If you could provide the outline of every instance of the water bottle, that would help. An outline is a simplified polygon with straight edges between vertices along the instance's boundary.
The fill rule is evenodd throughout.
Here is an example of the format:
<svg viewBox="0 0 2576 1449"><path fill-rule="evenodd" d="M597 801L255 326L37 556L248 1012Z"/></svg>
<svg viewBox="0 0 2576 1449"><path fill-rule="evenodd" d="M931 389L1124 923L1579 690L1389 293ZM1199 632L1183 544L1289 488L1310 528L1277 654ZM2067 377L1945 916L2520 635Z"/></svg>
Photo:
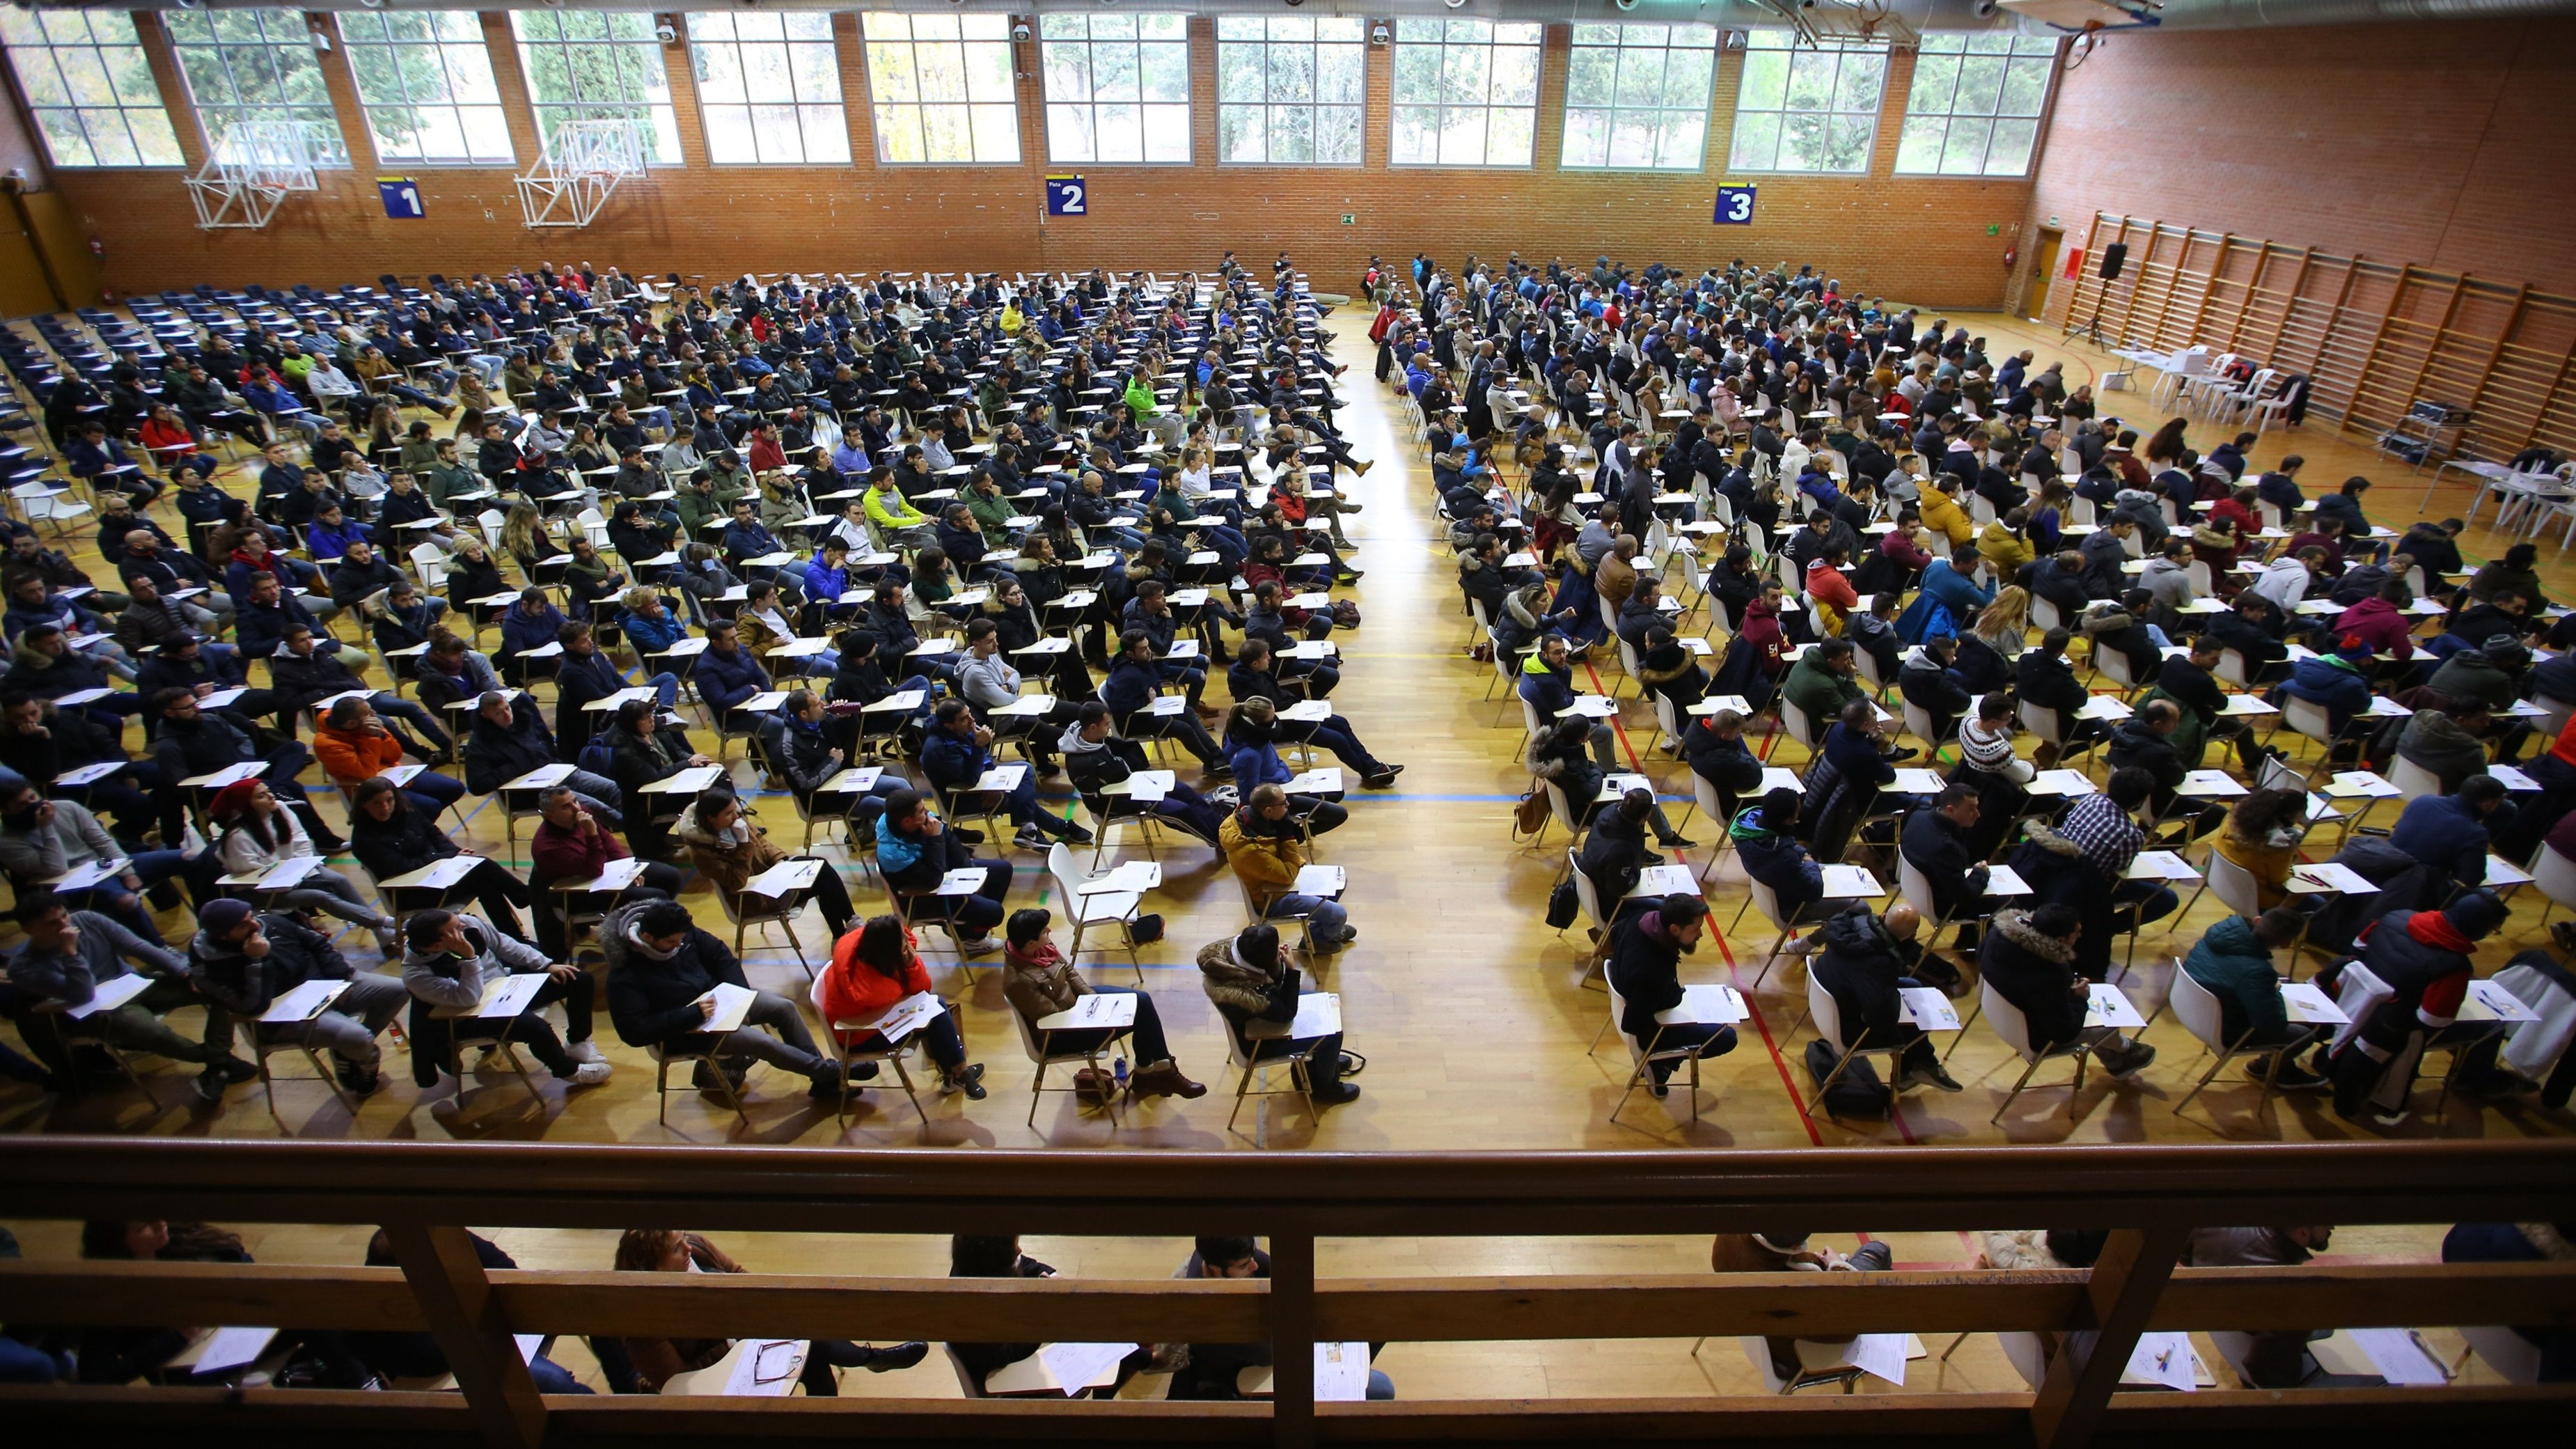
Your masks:
<svg viewBox="0 0 2576 1449"><path fill-rule="evenodd" d="M1129 1089L1129 1067L1122 1055L1113 1060L1113 1077L1116 1091L1122 1094Z"/></svg>

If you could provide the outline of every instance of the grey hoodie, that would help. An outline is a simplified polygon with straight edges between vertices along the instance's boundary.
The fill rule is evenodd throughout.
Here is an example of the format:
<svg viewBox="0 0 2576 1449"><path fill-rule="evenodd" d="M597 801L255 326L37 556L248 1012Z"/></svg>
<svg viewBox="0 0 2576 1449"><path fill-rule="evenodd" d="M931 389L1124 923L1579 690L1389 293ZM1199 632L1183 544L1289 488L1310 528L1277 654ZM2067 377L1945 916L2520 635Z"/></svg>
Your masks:
<svg viewBox="0 0 2576 1449"><path fill-rule="evenodd" d="M402 961L402 982L415 998L435 1006L471 1008L480 1002L487 975L493 977L546 971L550 964L544 954L531 946L507 936L475 916L462 917L467 942L480 948L474 955L460 958L445 952L425 953L407 944Z"/></svg>

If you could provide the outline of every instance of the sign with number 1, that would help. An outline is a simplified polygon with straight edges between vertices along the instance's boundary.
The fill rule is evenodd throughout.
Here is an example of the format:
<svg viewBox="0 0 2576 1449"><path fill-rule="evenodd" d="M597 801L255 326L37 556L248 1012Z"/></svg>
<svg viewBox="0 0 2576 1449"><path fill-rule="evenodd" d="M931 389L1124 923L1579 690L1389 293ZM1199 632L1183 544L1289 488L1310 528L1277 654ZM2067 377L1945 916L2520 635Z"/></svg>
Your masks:
<svg viewBox="0 0 2576 1449"><path fill-rule="evenodd" d="M1753 186L1722 186L1717 189L1713 225L1735 225L1750 224L1753 220L1757 188Z"/></svg>
<svg viewBox="0 0 2576 1449"><path fill-rule="evenodd" d="M1050 175L1045 178L1047 214L1051 216L1088 216L1087 197L1087 185L1083 177L1075 175Z"/></svg>
<svg viewBox="0 0 2576 1449"><path fill-rule="evenodd" d="M377 181L381 200L387 217L394 219L422 219L425 215L425 209L416 182L410 177L379 177Z"/></svg>

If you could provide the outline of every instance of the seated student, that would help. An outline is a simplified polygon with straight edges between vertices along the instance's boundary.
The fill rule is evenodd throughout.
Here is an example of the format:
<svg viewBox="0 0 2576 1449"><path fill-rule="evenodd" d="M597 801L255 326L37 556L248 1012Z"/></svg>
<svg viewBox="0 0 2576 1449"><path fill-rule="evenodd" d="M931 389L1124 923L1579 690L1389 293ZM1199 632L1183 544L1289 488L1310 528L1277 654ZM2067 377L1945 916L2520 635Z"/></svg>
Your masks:
<svg viewBox="0 0 2576 1449"><path fill-rule="evenodd" d="M397 1378L440 1379L450 1375L450 1363L433 1335L425 1331L386 1331L353 1331L346 1336L351 1349L371 1370L388 1380ZM533 1354L526 1363L541 1394L589 1394L594 1392L545 1354ZM519 1264L496 1244L480 1234L467 1233L481 1266L487 1271L516 1269ZM399 1266L388 1231L380 1228L370 1238L365 1253L365 1266L383 1268Z"/></svg>
<svg viewBox="0 0 2576 1449"><path fill-rule="evenodd" d="M1682 735L1681 752L1695 775L1709 782L1715 791L1719 808L1716 815L1721 829L1732 820L1741 796L1759 787L1763 766L1744 741L1744 716L1731 708L1696 717Z"/></svg>
<svg viewBox="0 0 2576 1449"><path fill-rule="evenodd" d="M1810 969L1836 1002L1844 1035L1838 1049L1904 1047L1900 1070L1891 1090L1899 1092L1926 1085L1950 1093L1964 1090L1943 1068L1928 1034L1904 1019L1901 990L1922 985L1944 986L1942 979L1923 970L1928 966L1947 976L1947 987L1959 986L1957 973L1923 951L1915 940L1921 917L1913 905L1900 903L1880 917L1867 902L1855 902L1827 919L1820 930L1822 949L1811 956Z"/></svg>
<svg viewBox="0 0 2576 1449"><path fill-rule="evenodd" d="M1236 1037L1251 1048L1253 1060L1268 1060L1305 1053L1304 1085L1317 1108L1356 1101L1361 1089L1343 1079L1361 1069L1361 1060L1343 1050L1342 1032L1311 1038L1290 1036L1298 1011L1302 972L1289 963L1276 926L1263 922L1201 946L1195 958L1205 992Z"/></svg>
<svg viewBox="0 0 2576 1449"><path fill-rule="evenodd" d="M610 774L625 799L634 801L634 808L626 812L629 838L640 854L653 858L662 854L674 819L658 816L652 802L642 794L643 787L686 770L720 763L694 750L681 729L662 722L652 703L632 699L619 706L605 732L610 752Z"/></svg>
<svg viewBox="0 0 2576 1449"><path fill-rule="evenodd" d="M86 910L70 911L62 898L42 886L24 886L13 914L27 942L7 961L7 979L27 1007L50 1001L76 1007L92 1001L98 986L133 972L150 977L153 983L114 1011L97 1011L77 1021L60 1019L72 1043L92 1040L202 1066L194 1087L201 1100L219 1102L227 1085L256 1078L258 1069L232 1054L233 1021L221 1006L204 1000L191 983L186 957L131 931L113 918ZM160 1019L164 1013L189 1005L206 1006L200 1040L190 1041ZM47 1032L29 1031L28 1044L56 1070L68 1073L72 1063L56 1059Z"/></svg>
<svg viewBox="0 0 2576 1449"><path fill-rule="evenodd" d="M312 980L337 980L347 984L330 1006L306 1023L260 1025L256 1030L262 1043L297 1044L333 1054L339 1084L356 1097L370 1096L380 1084L381 1048L376 1040L409 998L397 978L356 971L326 936L312 927L310 916L296 899L301 890L285 897L290 909L256 914L247 902L227 897L207 901L198 909L198 930L189 945L190 966L198 991L237 1020L258 1020L280 996ZM393 940L389 917L380 938Z"/></svg>
<svg viewBox="0 0 2576 1449"><path fill-rule="evenodd" d="M2392 910L2364 931L2359 961L2394 993L2363 1018L2338 1050L2331 1042L2312 1056L2309 1066L2332 1079L2337 1116L2359 1122L2366 1111L2378 1126L2395 1126L2404 1120L2422 1050L2435 1047L2471 1047L2479 1038L2499 1034L2496 1023L2458 1021L2472 973L2476 944L2502 927L2508 908L2490 891L2480 888L2463 892L2439 910ZM2457 1074L2471 1090L2481 1090L2496 1069L2472 1070L2465 1061ZM2340 967L2321 973L2317 983L2331 994L2339 989ZM2488 1048L2478 1047L2476 1057L2487 1057Z"/></svg>
<svg viewBox="0 0 2576 1449"><path fill-rule="evenodd" d="M927 969L910 943L910 931L896 915L875 915L860 926L837 932L831 956L819 983L826 1025L845 1049L859 1053L883 1048L881 1034L867 1029L841 1030L835 1023L874 1021L907 997L934 991ZM928 1056L941 1073L941 1091L961 1093L971 1100L983 1100L987 1094L981 1082L985 1069L979 1064L969 1064L955 1012L943 1012L922 1029ZM876 1075L872 1064L861 1064L853 1078Z"/></svg>
<svg viewBox="0 0 2576 1449"><path fill-rule="evenodd" d="M604 1083L612 1070L592 1039L593 981L577 966L549 962L546 954L474 916L439 908L417 912L405 922L401 981L413 998L409 1029L414 1081L425 1089L435 1087L445 1072L449 1043L508 1041L522 1046L556 1078L576 1088ZM437 1008L475 1008L490 980L528 973L548 977L517 1016L498 1021L481 1017L439 1018ZM541 1012L554 1003L563 1006L568 1029L560 1038Z"/></svg>
<svg viewBox="0 0 2576 1449"><path fill-rule="evenodd" d="M890 890L913 901L906 915L913 920L937 920L947 922L961 952L972 956L999 949L988 933L1002 921L1013 868L1008 861L974 859L962 831L951 829L940 819L927 795L906 789L889 796L876 825L878 869ZM949 870L980 868L984 880L970 893L953 895L935 893Z"/></svg>
<svg viewBox="0 0 2576 1449"><path fill-rule="evenodd" d="M80 1255L85 1260L247 1264L253 1261L238 1234L209 1224L93 1219L82 1225ZM169 1368L169 1361L189 1346L191 1331L183 1326L88 1327L78 1333L78 1382L89 1385L118 1386L141 1380L152 1384L186 1385L195 1379L191 1370ZM271 1345L318 1360L322 1370L311 1383L316 1388L361 1390L382 1388L366 1364L351 1351L347 1336L335 1331L285 1329Z"/></svg>
<svg viewBox="0 0 2576 1449"><path fill-rule="evenodd" d="M2354 636L2343 636L2328 653L2315 654L2292 665L2288 679L2272 690L2269 701L2277 705L2290 698L2320 705L2327 711L2329 728L2339 737L2335 749L2339 758L2350 759L2356 743L2341 738L2347 727L2370 707L2372 691L2368 673L2374 657L2370 644Z"/></svg>
<svg viewBox="0 0 2576 1449"><path fill-rule="evenodd" d="M762 757L808 811L837 812L850 819L871 823L882 812L886 798L910 785L900 774L886 770L865 790L825 790L826 785L847 772L846 751L834 742L825 704L810 688L789 691L780 709L762 719L758 738Z"/></svg>
<svg viewBox="0 0 2576 1449"><path fill-rule="evenodd" d="M1269 1344L1190 1344L1186 1345L1184 1364L1174 1372L1167 1397L1174 1400L1231 1401L1240 1399L1239 1375L1246 1368L1270 1366L1273 1361ZM1268 1280L1272 1262L1253 1237L1195 1237L1192 1252L1174 1276L1183 1279ZM1368 1371L1365 1398L1370 1401L1392 1401L1396 1396L1391 1377L1373 1367Z"/></svg>
<svg viewBox="0 0 2576 1449"><path fill-rule="evenodd" d="M131 850L110 833L87 807L71 799L47 800L31 782L0 780L0 863L24 891L82 865L124 859L124 868L94 886L60 893L66 909L98 911L148 942L167 945L145 904L146 896L163 909L180 904L172 878L185 869L185 857L180 850Z"/></svg>
<svg viewBox="0 0 2576 1449"><path fill-rule="evenodd" d="M1664 1025L1655 1020L1658 1013L1679 1005L1685 997L1678 976L1679 957L1694 952L1703 934L1709 908L1697 895L1674 894L1652 903L1649 909L1622 916L1611 928L1607 957L1607 977L1625 1001L1625 1011L1619 1025L1643 1053L1697 1047L1702 1058L1722 1055L1734 1049L1737 1034L1731 1025ZM1649 1088L1658 1099L1667 1096L1667 1080L1679 1064L1678 1058L1651 1063Z"/></svg>
<svg viewBox="0 0 2576 1449"><path fill-rule="evenodd" d="M2295 910L2271 906L2258 919L2232 915L2211 926L2182 962L2182 970L2220 1001L2222 1038L2231 1047L2280 1047L2292 1052L2308 1043L2317 1033L2290 1022L2283 1007L2273 953L2295 945L2305 926L2304 916ZM2281 1090L2323 1090L2329 1083L2284 1054L2274 1088ZM2252 1061L2246 1075L2259 1082L2269 1070L2273 1057Z"/></svg>
<svg viewBox="0 0 2576 1449"><path fill-rule="evenodd" d="M740 894L754 877L789 859L820 860L810 854L791 857L753 823L733 790L721 784L698 795L678 824L676 834L694 869L722 893ZM841 875L827 865L807 891L835 938L853 928L857 917Z"/></svg>
<svg viewBox="0 0 2576 1449"><path fill-rule="evenodd" d="M1200 720L1187 708L1162 717L1150 712L1165 677L1160 663L1155 659L1153 643L1144 629L1131 627L1120 635L1118 654L1099 691L1100 698L1110 706L1124 731L1135 732L1143 737L1176 739L1201 761L1204 771L1213 776L1225 775L1228 768L1216 743Z"/></svg>
<svg viewBox="0 0 2576 1449"><path fill-rule="evenodd" d="M924 737L921 758L925 776L951 799L975 793L976 782L999 763L990 749L995 734L977 720L971 707L961 698L943 699L933 712L933 726ZM1072 844L1088 843L1094 838L1087 827L1043 808L1037 800L1035 769L1020 770L1018 784L1001 795L1000 806L1018 828L1014 844L1022 848L1043 849L1051 839Z"/></svg>
<svg viewBox="0 0 2576 1449"><path fill-rule="evenodd" d="M955 1235L951 1241L950 1278L1044 1278L1056 1276L1056 1269L1022 1253L1016 1236ZM1042 1345L1035 1343L951 1343L946 1346L980 1391L992 1373L1034 1356Z"/></svg>
<svg viewBox="0 0 2576 1449"><path fill-rule="evenodd" d="M1282 733L1271 700L1257 696L1237 703L1227 714L1224 741L1235 789L1246 790L1266 783L1285 789L1295 776L1278 754L1275 743ZM1321 834L1336 828L1348 819L1348 810L1338 803L1338 792L1332 795L1297 794L1289 797L1291 810L1304 822L1308 834Z"/></svg>
<svg viewBox="0 0 2576 1449"><path fill-rule="evenodd" d="M1057 740L1071 784L1088 799L1137 772L1151 767L1143 747L1112 732L1109 707L1097 700L1085 700L1077 707L1074 720ZM1160 818L1212 846L1217 846L1227 807L1177 779L1162 798L1143 807Z"/></svg>
<svg viewBox="0 0 2576 1449"><path fill-rule="evenodd" d="M2155 1057L2154 1047L2122 1037L2113 1028L2084 1026L2090 981L2075 972L2076 944L2083 931L2083 919L2073 906L2051 903L2030 911L2011 907L1998 912L1978 954L1981 979L2024 1015L2033 1050L2052 1050L2081 1041L2116 1082L2132 1081Z"/></svg>
<svg viewBox="0 0 2576 1449"><path fill-rule="evenodd" d="M2497 837L2507 834L2516 822L2516 811L2501 780L2481 773L2467 778L2453 794L2423 796L2409 802L2388 837L2388 844L2440 873L2440 877L2465 888L2485 884L2488 856Z"/></svg>
<svg viewBox="0 0 2576 1449"><path fill-rule="evenodd" d="M1309 858L1306 829L1284 790L1274 782L1257 785L1219 827L1219 842L1254 907L1266 919L1306 917L1308 938L1317 951L1338 952L1357 938L1356 928L1349 925L1347 909L1338 901L1299 893L1293 887Z"/></svg>
<svg viewBox="0 0 2576 1449"><path fill-rule="evenodd" d="M1122 1037L1130 1037L1138 1066L1127 1086L1131 1097L1179 1096L1191 1100L1204 1095L1207 1087L1188 1078L1172 1056L1153 996L1137 988L1090 985L1049 936L1050 912L1036 907L1013 912L1007 924L1004 989L1009 1004L1033 1030L1041 1019L1073 1008L1081 996L1103 992L1136 997L1136 1020L1129 1027L1038 1033L1052 1053L1099 1049Z"/></svg>
<svg viewBox="0 0 2576 1449"><path fill-rule="evenodd" d="M1802 710L1819 739L1826 727L1840 716L1845 705L1868 699L1867 691L1856 679L1857 669L1850 640L1836 638L1815 644L1791 667L1781 686L1782 699Z"/></svg>
<svg viewBox="0 0 2576 1449"><path fill-rule="evenodd" d="M2284 904L2304 911L2311 903L2289 895L2286 889L2305 837L2306 795L2301 791L2263 788L2252 791L2227 808L2225 826L2213 843L2214 852L2247 871L2256 882L2258 907L2267 912Z"/></svg>
<svg viewBox="0 0 2576 1449"><path fill-rule="evenodd" d="M2033 753L2032 762L2037 769L2051 769L2062 758L2070 758L2102 742L2103 730L2100 721L2080 720L2075 715L2089 703L2090 696L2063 657L2072 635L2065 627L2048 630L2040 643L2024 651L2015 663L2015 693L2020 703L2056 710L2064 745L2043 740Z"/></svg>
<svg viewBox="0 0 2576 1449"><path fill-rule="evenodd" d="M1824 898L1821 867L1794 835L1803 800L1799 790L1785 786L1769 791L1759 803L1739 811L1727 831L1751 879L1761 882L1773 892L1783 920L1796 925L1803 910Z"/></svg>
<svg viewBox="0 0 2576 1449"><path fill-rule="evenodd" d="M1977 920L1992 913L1997 899L1986 894L1991 872L1973 846L1980 841L1978 829L1983 812L1982 791L1975 785L1955 778L1924 808L1907 812L1900 834L1899 847L1904 861L1921 873L1932 888L1934 909L1940 917L1960 924L1959 950L1974 946Z"/></svg>
<svg viewBox="0 0 2576 1449"><path fill-rule="evenodd" d="M314 754L335 787L345 794L400 762L406 750L425 754L421 747L398 736L365 699L344 697L334 701L315 731ZM433 818L467 794L465 784L435 772L425 771L414 776L400 788L415 807ZM443 741L440 755L452 752Z"/></svg>
<svg viewBox="0 0 2576 1449"><path fill-rule="evenodd" d="M2576 1221L2520 1223L2460 1223L2447 1233L2441 1247L2443 1263L2568 1261L2576 1258ZM2546 1384L2576 1381L2576 1328L2563 1326L2513 1327L2512 1332L2540 1351L2536 1382Z"/></svg>
<svg viewBox="0 0 2576 1449"><path fill-rule="evenodd" d="M217 793L207 807L207 817L219 832L213 846L223 873L242 875L263 872L287 860L321 854L296 813L283 807L271 786L262 779L236 782ZM372 929L387 956L397 949L393 918L376 910L347 876L326 866L308 871L296 887L278 898L298 910L320 911Z"/></svg>
<svg viewBox="0 0 2576 1449"><path fill-rule="evenodd" d="M533 696L493 691L481 695L462 754L467 788L475 794L495 794L503 785L549 765L568 761L569 752L557 746L553 732L547 728ZM577 768L559 783L575 791L583 801L607 814L614 829L622 826L623 793L612 779Z"/></svg>
<svg viewBox="0 0 2576 1449"><path fill-rule="evenodd" d="M2149 802L2150 819L2160 822L2189 806L2178 793L2189 773L2171 742L2181 723L2181 711L2173 701L2157 699L2144 702L2111 735L2106 757L2113 770L2140 769L2154 782ZM2223 805L2204 804L2188 824L2165 838L2165 843L2178 844L2203 837L2219 827L2228 813Z"/></svg>
<svg viewBox="0 0 2576 1449"><path fill-rule="evenodd" d="M747 1269L697 1234L669 1230L628 1229L619 1238L613 1262L615 1271L740 1274ZM843 1340L811 1339L799 1382L809 1397L837 1396L837 1368L862 1367L878 1373L915 1366L927 1356L927 1343L913 1342L882 1349ZM629 1336L618 1340L631 1364L642 1392L659 1393L672 1377L713 1366L733 1350L734 1341L726 1338L689 1339Z"/></svg>
<svg viewBox="0 0 2576 1449"><path fill-rule="evenodd" d="M1863 1244L1849 1256L1827 1247L1811 1246L1811 1234L1801 1231L1769 1231L1758 1233L1716 1235L1712 1243L1711 1264L1713 1272L1886 1272L1893 1267L1893 1250L1888 1240L1880 1239ZM1806 1370L1798 1352L1799 1338L1766 1337L1774 1374L1791 1381ZM1850 1340L1843 1337L1822 1337L1803 1341L1831 1347L1846 1346Z"/></svg>
<svg viewBox="0 0 2576 1449"><path fill-rule="evenodd" d="M610 862L632 858L625 845L616 838L614 817L563 784L539 793L540 821L530 837L529 889L536 900L536 942L553 956L568 955L564 934L568 912L600 909L628 899L668 899L680 892L689 879L686 872L664 861L645 862L635 884L615 895L554 891L556 883L596 880Z"/></svg>
<svg viewBox="0 0 2576 1449"><path fill-rule="evenodd" d="M844 1077L835 1061L818 1053L798 1006L784 995L758 990L740 1028L717 1039L700 1030L717 1009L710 995L719 983L748 988L739 959L714 935L696 926L687 910L672 900L637 901L615 907L601 922L598 939L609 968L607 997L613 1025L626 1045L675 1053L717 1051L716 1071L701 1061L695 1083L703 1090L726 1091L738 1099L750 1061L762 1061L810 1079L809 1096L822 1102L840 1099Z"/></svg>
<svg viewBox="0 0 2576 1449"><path fill-rule="evenodd" d="M2193 1267L2285 1267L2302 1265L2330 1245L2332 1226L2205 1228L2194 1229L2184 1253L2183 1264ZM2244 1359L2235 1366L2246 1388L2275 1389L2379 1386L2379 1380L2326 1373L2305 1348L2310 1339L2327 1337L2328 1329L2268 1329L2253 1333Z"/></svg>
<svg viewBox="0 0 2576 1449"><path fill-rule="evenodd" d="M1646 848L1645 827L1655 802L1652 791L1634 787L1595 816L1575 866L1592 882L1601 905L1613 918L1655 906L1654 898L1627 899L1636 888L1646 867L1662 863L1664 857Z"/></svg>
<svg viewBox="0 0 2576 1449"><path fill-rule="evenodd" d="M1297 670L1306 661L1287 661L1276 674L1271 669L1277 658L1269 641L1246 637L1228 674L1229 691L1238 705L1259 697L1282 711L1306 698L1320 698L1340 677L1326 666L1307 673ZM1388 789L1405 766L1381 760L1357 739L1355 726L1338 712L1318 721L1281 721L1276 725L1279 740L1312 742L1331 752L1341 762L1361 775L1364 788ZM1303 685L1302 692L1292 696L1287 685Z"/></svg>

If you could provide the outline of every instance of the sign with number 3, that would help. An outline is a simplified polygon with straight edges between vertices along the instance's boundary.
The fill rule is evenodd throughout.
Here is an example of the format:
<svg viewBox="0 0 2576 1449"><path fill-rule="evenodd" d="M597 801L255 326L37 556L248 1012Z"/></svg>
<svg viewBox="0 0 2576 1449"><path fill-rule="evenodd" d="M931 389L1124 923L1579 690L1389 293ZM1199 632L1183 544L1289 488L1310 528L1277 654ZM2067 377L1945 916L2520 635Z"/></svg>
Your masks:
<svg viewBox="0 0 2576 1449"><path fill-rule="evenodd" d="M1717 189L1713 221L1717 225L1744 225L1753 222L1757 188L1753 186L1722 186Z"/></svg>
<svg viewBox="0 0 2576 1449"><path fill-rule="evenodd" d="M1047 214L1051 216L1088 216L1087 199L1087 184L1082 176L1052 175L1045 178Z"/></svg>

